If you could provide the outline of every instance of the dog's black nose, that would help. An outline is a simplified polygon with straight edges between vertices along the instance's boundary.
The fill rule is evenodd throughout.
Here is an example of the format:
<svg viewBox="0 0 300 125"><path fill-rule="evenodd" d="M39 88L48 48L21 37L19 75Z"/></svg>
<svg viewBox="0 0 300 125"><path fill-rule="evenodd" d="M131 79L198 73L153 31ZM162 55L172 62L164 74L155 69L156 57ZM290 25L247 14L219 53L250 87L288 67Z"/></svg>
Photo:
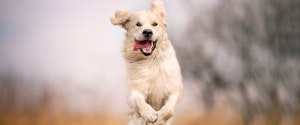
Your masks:
<svg viewBox="0 0 300 125"><path fill-rule="evenodd" d="M153 33L151 29L145 29L145 31L144 29L142 33L145 38L151 38Z"/></svg>

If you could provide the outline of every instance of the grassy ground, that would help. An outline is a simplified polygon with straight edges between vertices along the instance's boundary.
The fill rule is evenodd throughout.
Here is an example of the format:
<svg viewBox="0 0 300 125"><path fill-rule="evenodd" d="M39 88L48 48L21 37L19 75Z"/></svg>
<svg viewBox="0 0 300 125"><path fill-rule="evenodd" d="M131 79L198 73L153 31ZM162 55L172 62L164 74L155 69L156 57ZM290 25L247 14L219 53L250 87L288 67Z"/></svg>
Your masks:
<svg viewBox="0 0 300 125"><path fill-rule="evenodd" d="M74 115L66 114L62 113L57 115L50 115L46 113L42 114L25 114L27 113L19 114L5 113L1 113L0 118L0 125L126 125L128 119L124 116L120 117L111 115L96 114L92 114L86 113L87 114ZM179 114L175 116L173 121L173 125L247 125L243 121L242 115L231 113L221 110L216 110L201 115L196 113L191 113L187 112ZM290 117L281 118L279 119L274 112L270 112L265 115L259 116L252 120L248 125L300 125L300 113Z"/></svg>

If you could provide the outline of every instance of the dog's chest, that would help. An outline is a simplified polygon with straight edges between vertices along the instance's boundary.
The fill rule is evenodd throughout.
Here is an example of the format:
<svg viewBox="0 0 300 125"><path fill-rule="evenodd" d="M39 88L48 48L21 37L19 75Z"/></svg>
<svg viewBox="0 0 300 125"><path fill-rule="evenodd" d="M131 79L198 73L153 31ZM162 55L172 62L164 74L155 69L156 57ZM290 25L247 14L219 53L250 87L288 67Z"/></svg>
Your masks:
<svg viewBox="0 0 300 125"><path fill-rule="evenodd" d="M146 102L152 106L155 110L159 110L164 104L172 92L173 91L177 88L181 78L180 71L177 61L173 59L166 58L158 61L149 61L148 63L138 64L130 64L129 67L129 72L128 77L130 81L132 87L136 90L140 91L140 92L145 94L146 98Z"/></svg>
<svg viewBox="0 0 300 125"><path fill-rule="evenodd" d="M152 73L150 78L148 82L149 86L147 94L147 103L149 103L155 110L159 110L164 104L166 100L169 96L174 86L174 81L173 83L174 75L176 75L172 73L172 68L168 63L160 62L160 63L155 66L157 67L148 67L154 69L151 69Z"/></svg>
<svg viewBox="0 0 300 125"><path fill-rule="evenodd" d="M166 85L164 84L160 84L162 85L153 85L149 87L147 95L146 102L152 106L155 110L159 110L164 104L169 95L169 92Z"/></svg>

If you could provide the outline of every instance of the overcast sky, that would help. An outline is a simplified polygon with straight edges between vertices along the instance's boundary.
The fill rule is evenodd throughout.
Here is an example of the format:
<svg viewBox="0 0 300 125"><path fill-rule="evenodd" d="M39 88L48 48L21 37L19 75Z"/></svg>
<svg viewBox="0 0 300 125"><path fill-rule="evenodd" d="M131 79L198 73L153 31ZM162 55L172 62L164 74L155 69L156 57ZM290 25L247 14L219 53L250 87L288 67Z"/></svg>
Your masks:
<svg viewBox="0 0 300 125"><path fill-rule="evenodd" d="M121 49L124 31L121 27L110 25L109 17L113 16L115 10L141 10L150 8L150 0L136 0L126 1L120 0L108 1L90 0L86 1L82 0L57 0L47 1L31 0L27 1L7 0L2 0L0 6L0 35L1 59L0 68L2 73L10 70L22 76L27 77L34 73L34 77L51 78L61 75L66 75L71 76L77 79L86 79L93 78L99 73L106 76L104 78L109 80L124 75L124 62L121 56ZM176 10L179 14L182 9L176 2L166 1L167 9L171 11ZM176 20L169 19L170 25L181 20L177 17Z"/></svg>

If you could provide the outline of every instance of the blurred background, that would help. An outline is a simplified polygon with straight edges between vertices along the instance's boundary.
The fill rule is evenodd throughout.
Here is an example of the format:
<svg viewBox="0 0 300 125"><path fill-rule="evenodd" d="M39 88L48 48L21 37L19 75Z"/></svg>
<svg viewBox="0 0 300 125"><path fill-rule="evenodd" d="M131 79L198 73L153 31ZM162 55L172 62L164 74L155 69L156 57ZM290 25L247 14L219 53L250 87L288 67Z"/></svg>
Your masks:
<svg viewBox="0 0 300 125"><path fill-rule="evenodd" d="M0 125L125 125L128 120L127 114L125 72L125 65L122 58L121 49L125 31L120 27L111 25L109 18L113 15L115 10L132 10L136 11L150 9L151 0L113 0L0 0ZM184 78L184 88L183 97L176 111L173 124L179 125L300 125L300 0L294 0L191 0L164 0L168 18L168 29L169 37L174 45Z"/></svg>

